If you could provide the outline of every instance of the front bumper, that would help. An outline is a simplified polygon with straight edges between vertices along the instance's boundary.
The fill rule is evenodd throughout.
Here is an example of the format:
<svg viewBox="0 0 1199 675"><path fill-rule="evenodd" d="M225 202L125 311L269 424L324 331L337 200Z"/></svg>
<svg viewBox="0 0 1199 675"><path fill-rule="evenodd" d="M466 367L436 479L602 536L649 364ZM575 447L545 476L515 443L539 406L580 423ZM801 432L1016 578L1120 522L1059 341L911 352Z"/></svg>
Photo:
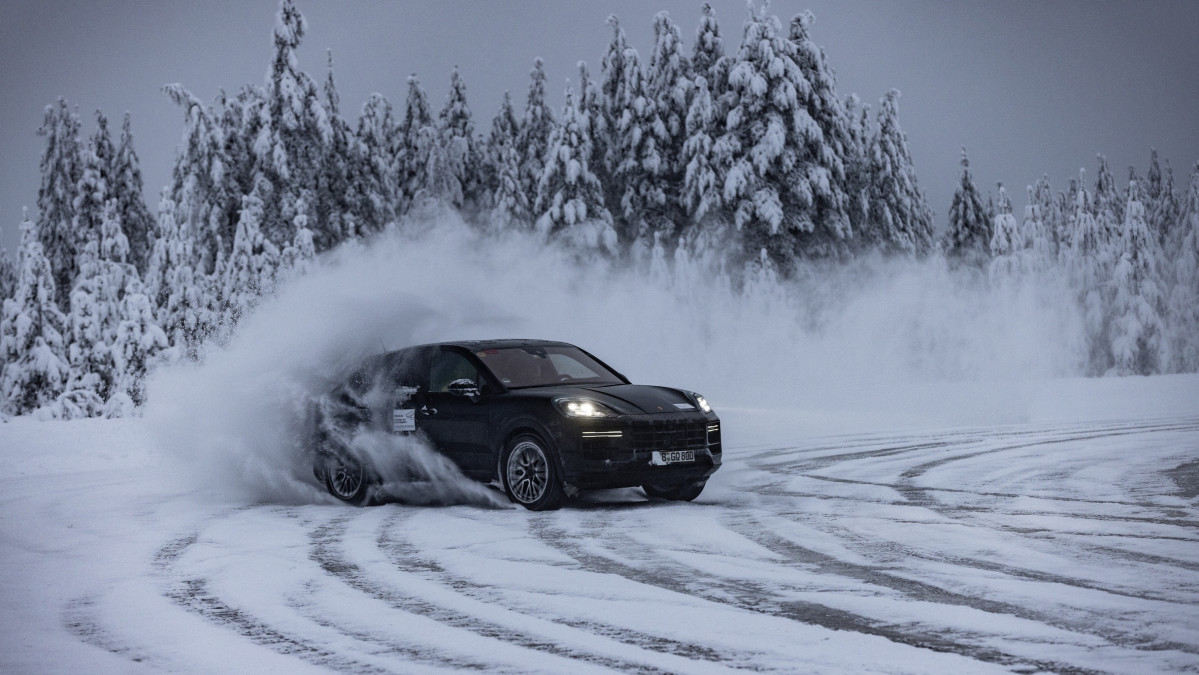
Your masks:
<svg viewBox="0 0 1199 675"><path fill-rule="evenodd" d="M722 451L720 421L714 414L683 413L679 414L626 415L610 419L571 421L563 424L556 435L563 467L563 479L566 484L581 489L602 489L638 486L649 484L662 486L677 485L704 481L722 465ZM655 452L688 451L694 452L694 461L659 466L651 463Z"/></svg>

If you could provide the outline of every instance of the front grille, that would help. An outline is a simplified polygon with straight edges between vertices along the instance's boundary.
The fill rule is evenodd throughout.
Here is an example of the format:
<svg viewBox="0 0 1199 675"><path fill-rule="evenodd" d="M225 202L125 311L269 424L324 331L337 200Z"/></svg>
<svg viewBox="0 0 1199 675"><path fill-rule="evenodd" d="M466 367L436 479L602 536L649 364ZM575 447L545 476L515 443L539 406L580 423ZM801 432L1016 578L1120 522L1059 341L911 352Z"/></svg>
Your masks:
<svg viewBox="0 0 1199 675"><path fill-rule="evenodd" d="M707 420L640 420L633 423L630 428L630 435L633 448L639 453L648 453L653 451L690 450L702 451L707 448Z"/></svg>

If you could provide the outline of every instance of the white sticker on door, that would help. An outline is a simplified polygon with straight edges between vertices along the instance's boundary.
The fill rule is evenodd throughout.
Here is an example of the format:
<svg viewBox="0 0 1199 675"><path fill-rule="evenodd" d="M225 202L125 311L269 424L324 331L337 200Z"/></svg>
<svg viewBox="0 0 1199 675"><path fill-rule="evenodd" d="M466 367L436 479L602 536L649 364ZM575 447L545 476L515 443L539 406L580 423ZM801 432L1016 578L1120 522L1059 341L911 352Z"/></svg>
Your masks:
<svg viewBox="0 0 1199 675"><path fill-rule="evenodd" d="M397 433L415 431L416 429L415 416L416 412L415 409L407 409L397 408L393 410L393 432Z"/></svg>

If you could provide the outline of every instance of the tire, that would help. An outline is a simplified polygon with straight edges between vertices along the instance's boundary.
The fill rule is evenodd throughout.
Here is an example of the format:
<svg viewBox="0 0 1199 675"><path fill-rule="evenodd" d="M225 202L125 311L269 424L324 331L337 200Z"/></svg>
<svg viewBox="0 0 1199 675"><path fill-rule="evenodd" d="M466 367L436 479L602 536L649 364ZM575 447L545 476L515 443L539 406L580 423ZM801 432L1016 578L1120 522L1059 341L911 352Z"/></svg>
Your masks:
<svg viewBox="0 0 1199 675"><path fill-rule="evenodd" d="M706 485L706 480L694 483L687 483L679 485L659 486L648 484L643 485L642 488L650 499L657 500L691 502L699 496Z"/></svg>
<svg viewBox="0 0 1199 675"><path fill-rule="evenodd" d="M513 502L533 511L552 510L560 507L564 499L564 492L554 455L545 442L533 434L523 434L514 438L507 444L501 464L501 475L506 493Z"/></svg>
<svg viewBox="0 0 1199 675"><path fill-rule="evenodd" d="M365 506L369 504L373 488L374 479L372 473L358 460L339 454L335 454L330 456L326 462L323 470L325 486L331 495L344 502L358 506Z"/></svg>

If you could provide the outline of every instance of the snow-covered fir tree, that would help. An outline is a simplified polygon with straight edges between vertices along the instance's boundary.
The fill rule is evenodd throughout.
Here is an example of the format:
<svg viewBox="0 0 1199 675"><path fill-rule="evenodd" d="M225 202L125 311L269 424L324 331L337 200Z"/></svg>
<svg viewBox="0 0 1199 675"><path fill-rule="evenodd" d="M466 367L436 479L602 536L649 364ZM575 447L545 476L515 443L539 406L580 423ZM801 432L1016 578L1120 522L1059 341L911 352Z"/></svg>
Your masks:
<svg viewBox="0 0 1199 675"><path fill-rule="evenodd" d="M121 318L111 349L114 371L111 394L105 405L105 413L111 416L127 415L132 413L135 407L146 403L145 378L150 367L162 352L168 349L168 341L165 333L159 325L150 301L144 293L133 291L126 294L122 302L120 314Z"/></svg>
<svg viewBox="0 0 1199 675"><path fill-rule="evenodd" d="M536 223L537 230L545 236L563 241L566 245L581 254L605 252L612 255L616 252L617 236L613 228L611 215L604 206L602 187L589 165L591 154L590 135L587 129L590 120L576 106L572 92L568 87L561 122L552 133L544 171L539 184L536 212L540 214Z"/></svg>
<svg viewBox="0 0 1199 675"><path fill-rule="evenodd" d="M543 173L550 135L556 126L551 109L546 101L546 77L542 58L536 58L530 76L530 80L525 109L520 123L515 147L522 153L521 164L521 186L525 193L527 202L531 204L536 202L540 180Z"/></svg>
<svg viewBox="0 0 1199 675"><path fill-rule="evenodd" d="M666 166L663 151L665 127L647 90L637 51L629 47L623 57L625 79L620 88L620 98L611 112L612 127L610 131L608 157L610 190L620 201L615 226L623 244L632 244L644 238L652 239L653 233L666 228L664 210L667 200L662 177Z"/></svg>
<svg viewBox="0 0 1199 675"><path fill-rule="evenodd" d="M292 0L281 0L273 32L275 52L265 83L265 104L260 112L261 127L254 144L259 174L255 182L270 181L272 190L259 190L260 197L264 199L261 227L264 234L274 242L287 242L294 236L293 225L298 206L303 205L320 250L336 242L336 233L328 231L329 224L319 218L318 181L332 134L332 129L316 83L309 75L298 68L296 52L307 30L307 24Z"/></svg>
<svg viewBox="0 0 1199 675"><path fill-rule="evenodd" d="M395 220L401 204L398 198L401 193L398 170L405 158L394 156L392 147L397 131L393 118L391 105L386 98L378 94L372 94L364 105L358 122L353 149L354 180L350 184L351 209L358 220L358 230L365 234L376 233Z"/></svg>
<svg viewBox="0 0 1199 675"><path fill-rule="evenodd" d="M43 248L54 277L57 304L66 307L75 272L75 257L77 253L77 241L74 227L75 215L75 195L82 173L82 154L79 116L69 108L65 99L59 98L56 103L46 107L43 124L36 132L46 138L46 146L40 161L41 179L37 202L38 215L37 227Z"/></svg>
<svg viewBox="0 0 1199 675"><path fill-rule="evenodd" d="M426 93L416 75L412 74L407 79L408 89L404 117L397 127L393 146L393 154L397 160L396 172L398 189L397 214L405 213L410 208L413 198L426 182L424 174L428 163L428 151L431 146L426 140L429 136L427 129L433 128L433 121Z"/></svg>
<svg viewBox="0 0 1199 675"><path fill-rule="evenodd" d="M681 200L685 215L694 223L703 222L706 217L721 207L722 180L714 162L713 153L715 123L712 99L706 78L702 75L696 77L686 122L686 139L680 160L684 171Z"/></svg>
<svg viewBox="0 0 1199 675"><path fill-rule="evenodd" d="M296 234L292 241L286 246L280 254L279 279L285 281L300 277L308 273L315 264L316 253L313 234L307 226L305 217L301 214L296 216L295 230Z"/></svg>
<svg viewBox="0 0 1199 675"><path fill-rule="evenodd" d="M494 229L501 230L525 226L532 222L531 205L521 183L521 165L522 155L516 144L519 127L519 122L512 107L509 93L505 92L499 112L493 119L492 127L485 146L486 188L490 210L487 224Z"/></svg>
<svg viewBox="0 0 1199 675"><path fill-rule="evenodd" d="M715 13L710 3L705 2L701 9L701 18L696 30L691 61L692 72L694 76L703 76L708 82L710 91L716 64L724 57L724 47L723 40Z"/></svg>
<svg viewBox="0 0 1199 675"><path fill-rule="evenodd" d="M1179 243L1170 267L1171 282L1168 301L1168 323L1170 327L1169 347L1172 372L1199 372L1199 162L1195 162L1188 187L1181 200L1179 216L1174 229Z"/></svg>
<svg viewBox="0 0 1199 675"><path fill-rule="evenodd" d="M1114 264L1112 246L1108 234L1095 217L1089 193L1085 188L1085 172L1080 170L1080 178L1077 183L1076 200L1072 221L1071 245L1066 260L1066 265L1073 287L1078 294L1084 317L1084 324L1088 345L1087 366L1089 374L1102 374L1108 370L1112 362L1109 336L1110 326L1108 284Z"/></svg>
<svg viewBox="0 0 1199 675"><path fill-rule="evenodd" d="M3 301L14 295L17 287L17 276L15 263L8 253L6 249L0 246L0 307Z"/></svg>
<svg viewBox="0 0 1199 675"><path fill-rule="evenodd" d="M944 250L947 258L959 264L979 268L989 265L990 256L991 224L971 175L966 148L962 148L961 177L950 208L947 230L945 236Z"/></svg>
<svg viewBox="0 0 1199 675"><path fill-rule="evenodd" d="M216 261L231 244L231 239L226 240L227 232L231 233L227 226L227 199L225 179L229 159L224 150L224 132L211 110L179 84L164 86L164 92L185 111L183 142L177 153L169 196L175 210L172 216L176 223L189 223L199 261L198 272L214 273Z"/></svg>
<svg viewBox="0 0 1199 675"><path fill-rule="evenodd" d="M870 149L871 179L870 217L874 227L878 228L873 238L886 251L920 254L927 251L931 243L933 232L933 218L922 191L918 187L906 137L898 123L898 91L892 89L880 102L876 131Z"/></svg>
<svg viewBox="0 0 1199 675"><path fill-rule="evenodd" d="M992 222L992 234L989 246L991 260L990 267L991 278L1000 282L1016 278L1021 270L1020 254L1023 249L1023 238L1017 221L1013 213L1013 207L1002 182L998 186L998 197L995 215Z"/></svg>
<svg viewBox="0 0 1199 675"><path fill-rule="evenodd" d="M1046 240L1041 254L1045 257L1043 267L1056 267L1061 257L1061 250L1068 245L1069 238L1064 216L1065 195L1054 195L1048 175L1044 175L1032 187L1031 203L1037 206Z"/></svg>
<svg viewBox="0 0 1199 675"><path fill-rule="evenodd" d="M718 166L724 171L723 199L743 235L748 260L758 260L758 251L763 248L785 274L794 261L805 255L805 237L817 231L818 226L839 230L844 221L841 193L837 187L840 159L826 143L826 136L810 113L807 103L813 87L798 63L796 43L783 34L779 18L767 14L765 7L752 10L737 55L732 61L722 108L727 109L724 132L713 147Z"/></svg>
<svg viewBox="0 0 1199 675"><path fill-rule="evenodd" d="M3 301L3 314L0 318L0 403L7 414L16 415L26 414L53 403L62 392L69 373L63 336L66 320L56 304L55 275L44 253L37 227L26 215L21 227L22 238L18 256L18 281L15 295Z"/></svg>
<svg viewBox="0 0 1199 675"><path fill-rule="evenodd" d="M1163 288L1155 267L1158 257L1156 236L1150 232L1136 180L1130 182L1125 210L1125 219L1119 241L1120 249L1112 275L1111 350L1114 361L1111 372L1118 375L1148 375L1161 372L1168 359L1167 339L1158 308L1164 305L1162 298Z"/></svg>
<svg viewBox="0 0 1199 675"><path fill-rule="evenodd" d="M317 178L317 200L316 209L318 222L324 222L322 247L327 250L359 234L359 222L354 212L353 198L357 176L353 162L359 157L352 145L355 139L353 130L340 112L340 99L334 78L332 50L327 53L328 63L327 75L323 88L323 101L329 125L329 138L324 147L324 157Z"/></svg>
<svg viewBox="0 0 1199 675"><path fill-rule="evenodd" d="M1153 147L1145 185L1146 199L1145 203L1147 222L1151 231L1157 235L1159 243L1168 256L1172 256L1181 243L1178 226L1180 211L1179 199L1175 191L1172 169L1167 161L1164 173L1159 162L1157 150Z"/></svg>
<svg viewBox="0 0 1199 675"><path fill-rule="evenodd" d="M202 344L217 330L219 302L212 276L206 275L197 269L199 260L194 251L194 243L189 224L185 221L177 224L174 218L175 208L169 197L164 197L159 209L157 236L146 278L145 290L173 352L172 359L185 358L195 361L200 357Z"/></svg>
<svg viewBox="0 0 1199 675"><path fill-rule="evenodd" d="M1044 273L1056 264L1056 252L1052 236L1043 216L1042 201L1038 199L1037 190L1032 186L1027 186L1028 197L1020 227L1020 233L1023 240L1022 268L1025 273Z"/></svg>
<svg viewBox="0 0 1199 675"><path fill-rule="evenodd" d="M791 19L788 38L795 48L795 62L809 91L799 93L798 100L821 131L821 142L810 144L815 163L822 168L818 180L828 180L828 185L816 184L817 178L805 171L796 173L795 180L812 183L805 191L825 195L817 202L818 212L815 231L805 237L804 247L809 255L832 256L842 252L853 235L852 224L847 212L852 193L848 189L849 178L847 172L848 166L861 166L865 163L855 161L866 154L866 147L851 128L853 123L836 89L836 78L821 49L810 39L810 27L815 19L810 12L805 12Z"/></svg>
<svg viewBox="0 0 1199 675"><path fill-rule="evenodd" d="M1092 207L1095 218L1099 226L1104 232L1108 241L1113 241L1118 238L1121 226L1124 221L1124 207L1121 190L1117 187L1115 179L1104 156L1097 155L1098 168L1095 186L1092 197Z"/></svg>
<svg viewBox="0 0 1199 675"><path fill-rule="evenodd" d="M265 210L265 200L260 195L270 187L261 184L249 195L245 196L231 255L226 266L223 281L223 309L220 329L227 336L242 318L249 314L258 304L263 295L273 291L279 264L279 250L260 228Z"/></svg>
<svg viewBox="0 0 1199 675"><path fill-rule="evenodd" d="M100 240L107 204L113 196L110 171L116 153L107 126L107 119L97 110L97 128L83 153L82 169L79 182L76 187L74 203L74 219L72 225L78 262L71 269L71 283L81 274L78 258L83 248L88 242Z"/></svg>
<svg viewBox="0 0 1199 675"><path fill-rule="evenodd" d="M466 97L466 86L456 66L451 73L450 88L446 102L439 115L440 140L447 163L447 169L459 187L451 205L460 210L468 205L472 212L478 208L475 197L479 191L481 180L479 171L480 159L476 144L472 116Z"/></svg>
<svg viewBox="0 0 1199 675"><path fill-rule="evenodd" d="M869 150L872 135L870 119L870 106L863 103L855 93L846 97L844 105L849 139L849 147L857 150L844 159L845 176L845 212L849 221L856 248L869 243L870 226L869 228L871 169Z"/></svg>
<svg viewBox="0 0 1199 675"><path fill-rule="evenodd" d="M646 93L653 106L657 122L651 129L656 138L659 157L659 169L652 177L653 186L646 192L663 194L664 200L654 231L664 238L673 239L677 237L675 226L686 222L681 203L681 196L686 166L682 158L684 145L688 138L687 121L693 88L690 62L683 50L680 31L665 12L659 12L654 19L655 41L646 76Z"/></svg>
<svg viewBox="0 0 1199 675"><path fill-rule="evenodd" d="M112 197L117 200L117 215L129 244L129 261L141 272L145 271L151 251L151 239L154 229L154 219L147 206L143 192L143 181L138 156L133 146L130 114L126 112L123 120L121 135L111 171L112 181Z"/></svg>

